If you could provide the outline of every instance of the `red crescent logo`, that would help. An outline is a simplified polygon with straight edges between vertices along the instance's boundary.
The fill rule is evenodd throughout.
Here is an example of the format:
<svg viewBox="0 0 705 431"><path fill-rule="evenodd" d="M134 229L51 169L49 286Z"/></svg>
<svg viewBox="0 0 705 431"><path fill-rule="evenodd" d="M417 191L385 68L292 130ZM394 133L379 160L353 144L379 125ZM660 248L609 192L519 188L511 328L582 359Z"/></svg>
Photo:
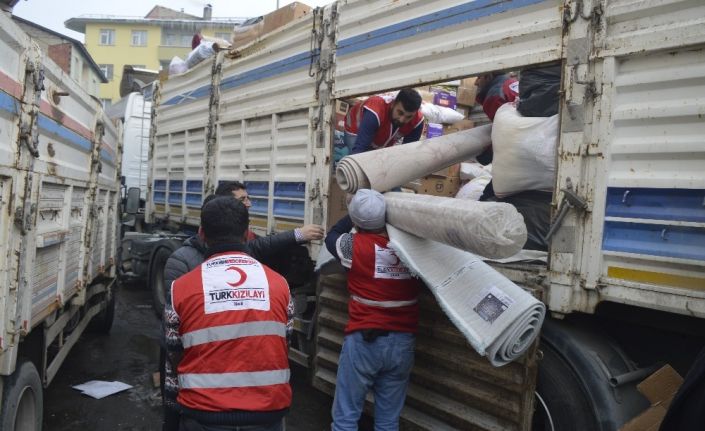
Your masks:
<svg viewBox="0 0 705 431"><path fill-rule="evenodd" d="M241 285L246 281L247 277L246 273L241 269L235 266L231 266L227 268L226 267L226 271L234 271L238 273L240 278L236 283L225 282L229 285L233 287L237 287Z"/></svg>

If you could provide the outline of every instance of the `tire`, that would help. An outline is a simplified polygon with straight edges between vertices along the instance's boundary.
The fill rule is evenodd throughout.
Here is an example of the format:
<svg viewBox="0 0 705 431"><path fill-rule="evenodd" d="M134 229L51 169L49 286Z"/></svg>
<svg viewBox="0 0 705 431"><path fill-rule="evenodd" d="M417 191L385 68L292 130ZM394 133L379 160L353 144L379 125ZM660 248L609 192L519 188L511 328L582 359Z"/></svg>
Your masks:
<svg viewBox="0 0 705 431"><path fill-rule="evenodd" d="M88 329L92 332L102 334L108 334L112 327L115 315L116 301L116 292L114 286L110 294L110 298L106 304L106 308L104 309L93 318L89 324Z"/></svg>
<svg viewBox="0 0 705 431"><path fill-rule="evenodd" d="M594 409L580 381L564 359L553 349L543 343L540 348L543 353L543 358L539 363L534 415L532 425L532 431L592 431L600 429L596 419L593 414Z"/></svg>
<svg viewBox="0 0 705 431"><path fill-rule="evenodd" d="M157 249L153 257L150 272L150 287L152 294L152 303L154 311L159 319L162 319L163 315L166 295L166 288L164 280L164 270L167 260L173 252L173 250L167 247L162 246Z"/></svg>
<svg viewBox="0 0 705 431"><path fill-rule="evenodd" d="M0 414L0 431L42 431L43 395L42 383L36 368L31 362L26 361L19 362L15 372L6 379L3 392L2 406Z"/></svg>

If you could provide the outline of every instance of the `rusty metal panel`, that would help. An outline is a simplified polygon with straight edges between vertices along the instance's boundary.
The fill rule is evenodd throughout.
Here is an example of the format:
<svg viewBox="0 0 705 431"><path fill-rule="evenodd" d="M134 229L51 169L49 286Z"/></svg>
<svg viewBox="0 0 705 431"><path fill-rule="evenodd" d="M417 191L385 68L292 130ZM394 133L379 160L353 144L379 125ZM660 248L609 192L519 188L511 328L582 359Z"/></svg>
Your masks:
<svg viewBox="0 0 705 431"><path fill-rule="evenodd" d="M520 360L499 368L492 367L487 360L476 353L442 311L429 291L424 291L420 298L420 313L419 332L417 336L415 363L411 376L405 405L401 415L401 429L416 430L530 430L537 373L536 345ZM317 349L314 361L313 386L332 395L334 391L337 363L343 340L343 330L347 320L347 302L346 275L342 273L321 275L319 280L316 340ZM365 411L370 415L371 407L369 396Z"/></svg>

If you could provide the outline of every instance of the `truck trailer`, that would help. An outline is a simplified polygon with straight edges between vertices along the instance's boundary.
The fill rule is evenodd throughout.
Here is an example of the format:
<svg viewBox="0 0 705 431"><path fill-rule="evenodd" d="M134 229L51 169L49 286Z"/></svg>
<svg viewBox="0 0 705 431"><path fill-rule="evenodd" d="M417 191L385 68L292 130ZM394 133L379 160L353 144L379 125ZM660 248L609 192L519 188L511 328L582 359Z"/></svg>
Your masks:
<svg viewBox="0 0 705 431"><path fill-rule="evenodd" d="M683 374L705 341L705 120L705 3L683 0L637 2L622 0L440 0L434 1L338 0L244 46L237 46L157 85L154 96L145 218L150 231L126 237L123 253L133 275L149 277L156 298L164 299L163 266L170 253L198 228L201 202L221 181L236 180L246 183L252 201L250 227L263 236L311 222L331 226L344 208L344 197L337 192L332 170L336 104L345 99L475 76L494 71L517 71L543 65L561 66L560 129L552 207L553 233L544 262L491 263L495 269L542 299L550 312L537 343L521 360L496 369L472 350L428 293L423 297L416 361L401 422L407 429L560 430L616 430L650 405L636 389L636 384L666 362ZM315 279L291 287L297 303L296 339L291 348L291 358L310 367L313 385L332 394L346 316L345 273L334 266L321 267ZM309 244L310 257L316 260L322 243Z"/></svg>
<svg viewBox="0 0 705 431"><path fill-rule="evenodd" d="M89 95L40 50L39 45L17 26L5 10L0 12L0 180L0 361L0 431L42 430L43 390L57 375L70 350L88 327L106 333L111 329L115 304L114 290L117 264L121 148L118 143L120 132L105 115L99 101Z"/></svg>

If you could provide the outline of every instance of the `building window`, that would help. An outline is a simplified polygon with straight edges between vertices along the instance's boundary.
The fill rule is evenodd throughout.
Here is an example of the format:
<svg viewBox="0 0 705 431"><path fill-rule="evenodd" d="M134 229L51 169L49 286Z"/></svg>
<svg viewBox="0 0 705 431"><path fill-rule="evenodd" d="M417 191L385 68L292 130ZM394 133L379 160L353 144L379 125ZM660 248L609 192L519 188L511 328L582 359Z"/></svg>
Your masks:
<svg viewBox="0 0 705 431"><path fill-rule="evenodd" d="M111 107L112 103L112 100L109 98L102 98L104 99L100 99L103 109L107 109Z"/></svg>
<svg viewBox="0 0 705 431"><path fill-rule="evenodd" d="M112 81L113 79L113 65L111 64L101 64L99 66L104 76L109 80L107 81Z"/></svg>
<svg viewBox="0 0 705 431"><path fill-rule="evenodd" d="M99 44L102 45L114 45L115 41L115 30L113 29L101 29L100 32L100 40Z"/></svg>
<svg viewBox="0 0 705 431"><path fill-rule="evenodd" d="M146 46L147 44L147 31L141 30L132 30L131 42L132 46Z"/></svg>
<svg viewBox="0 0 705 431"><path fill-rule="evenodd" d="M161 60L159 61L160 65L160 71L163 70L168 70L171 60Z"/></svg>
<svg viewBox="0 0 705 431"><path fill-rule="evenodd" d="M190 32L186 32L170 29L162 29L162 40L161 42L162 46L187 47L191 48L191 41L194 34Z"/></svg>
<svg viewBox="0 0 705 431"><path fill-rule="evenodd" d="M215 38L222 39L226 41L230 41L231 37L231 33L227 32L216 32L215 34Z"/></svg>

